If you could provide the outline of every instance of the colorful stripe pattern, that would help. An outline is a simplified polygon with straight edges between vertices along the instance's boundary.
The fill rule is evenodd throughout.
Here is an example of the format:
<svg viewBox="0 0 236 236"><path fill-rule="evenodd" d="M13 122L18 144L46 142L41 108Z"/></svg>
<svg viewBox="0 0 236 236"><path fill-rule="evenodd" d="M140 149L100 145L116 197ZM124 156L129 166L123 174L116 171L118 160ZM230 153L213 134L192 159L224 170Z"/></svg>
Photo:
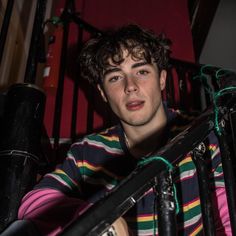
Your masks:
<svg viewBox="0 0 236 236"><path fill-rule="evenodd" d="M133 170L136 166L136 160L123 148L125 144L122 130L120 126L116 126L106 130L99 134L93 134L86 137L73 145L69 151L65 162L57 167L53 173L47 175L35 188L42 188L51 186L71 196L75 196L94 204L97 201L113 188ZM174 174L173 178L176 185L179 204L180 204L180 211L177 217L179 235L197 235L201 233L202 229L202 224L200 202L198 195L198 181L195 166L190 155L187 155L179 164ZM133 208L128 211L124 216L128 224L134 235L146 236L153 235L154 229L154 217L159 218L155 214L154 209L155 195L151 188ZM220 161L219 150L216 143L211 143L208 148L211 154L212 160L208 160L211 165L210 171L212 179L213 186L224 186L221 162Z"/></svg>

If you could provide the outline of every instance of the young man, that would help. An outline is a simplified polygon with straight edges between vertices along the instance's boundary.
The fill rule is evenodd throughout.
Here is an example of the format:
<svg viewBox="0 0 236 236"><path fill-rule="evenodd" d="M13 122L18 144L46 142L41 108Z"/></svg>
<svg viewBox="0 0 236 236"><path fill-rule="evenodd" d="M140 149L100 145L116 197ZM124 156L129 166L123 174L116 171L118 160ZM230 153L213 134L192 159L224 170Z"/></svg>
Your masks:
<svg viewBox="0 0 236 236"><path fill-rule="evenodd" d="M134 170L140 158L151 156L154 152L166 143L171 134L171 124L176 114L170 113L163 104L161 94L165 87L168 62L170 41L162 35L158 36L135 25L129 25L114 31L109 31L98 37L90 40L84 47L81 53L80 60L82 75L97 86L104 101L108 103L113 111L121 122L117 125L97 134L88 135L78 142L72 145L64 162L52 173L45 175L41 182L30 192L24 197L19 212L19 219L30 219L44 235L55 235L62 231L66 226L81 215L90 206L100 199L123 179ZM202 231L202 224L196 170L190 155L180 162L174 177L176 183L179 200L181 204L180 211L177 217L179 235L196 235ZM151 188L136 205L123 216L132 235L153 235L153 225L154 213L153 205L155 197ZM214 184L213 194L216 199L215 204L219 210L217 214L219 222L218 232L230 231L228 214L224 212L227 206L225 195L219 152L216 141L210 145L212 153L212 167L210 171L215 173L211 180Z"/></svg>

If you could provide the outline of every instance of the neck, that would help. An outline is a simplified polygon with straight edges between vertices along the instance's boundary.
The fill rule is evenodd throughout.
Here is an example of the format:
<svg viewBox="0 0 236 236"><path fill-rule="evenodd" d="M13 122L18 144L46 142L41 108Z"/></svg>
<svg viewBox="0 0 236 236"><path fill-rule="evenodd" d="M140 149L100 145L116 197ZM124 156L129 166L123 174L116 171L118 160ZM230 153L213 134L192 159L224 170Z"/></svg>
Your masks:
<svg viewBox="0 0 236 236"><path fill-rule="evenodd" d="M124 129L126 138L126 143L128 148L130 152L134 157L138 158L151 155L152 154L163 145L163 143L165 140L164 135L165 137L165 129L167 121L167 119L165 114L164 112L162 117L159 117L158 122L155 126L148 124L149 125L139 126L131 126L123 125Z"/></svg>

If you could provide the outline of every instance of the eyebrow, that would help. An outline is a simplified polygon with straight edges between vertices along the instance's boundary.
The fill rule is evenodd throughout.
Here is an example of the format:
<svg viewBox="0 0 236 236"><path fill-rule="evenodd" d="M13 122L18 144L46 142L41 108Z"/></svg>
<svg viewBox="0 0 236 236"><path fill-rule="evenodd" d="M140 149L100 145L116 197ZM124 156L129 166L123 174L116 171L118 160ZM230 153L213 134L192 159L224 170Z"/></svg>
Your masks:
<svg viewBox="0 0 236 236"><path fill-rule="evenodd" d="M105 76L110 73L115 72L121 71L121 69L117 67L111 67L113 68L109 68L105 70L104 75Z"/></svg>
<svg viewBox="0 0 236 236"><path fill-rule="evenodd" d="M146 65L151 65L151 63L146 62L148 61L142 61L144 62L140 62L133 64L131 68L135 68Z"/></svg>
<svg viewBox="0 0 236 236"><path fill-rule="evenodd" d="M104 77L105 76L110 73L114 72L118 72L122 70L118 67L110 67L112 68L108 68L104 73ZM149 63L146 61L141 61L143 62L138 62L133 64L131 67L131 68L135 68L140 67L146 65L151 65L151 63Z"/></svg>

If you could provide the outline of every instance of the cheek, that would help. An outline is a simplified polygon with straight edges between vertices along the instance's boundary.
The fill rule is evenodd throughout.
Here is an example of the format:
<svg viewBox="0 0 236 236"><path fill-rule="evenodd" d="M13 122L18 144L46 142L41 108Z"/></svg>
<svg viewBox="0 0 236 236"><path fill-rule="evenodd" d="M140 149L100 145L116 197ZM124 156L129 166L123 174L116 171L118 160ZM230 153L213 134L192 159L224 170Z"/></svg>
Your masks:
<svg viewBox="0 0 236 236"><path fill-rule="evenodd" d="M116 109L118 109L116 108L120 106L118 105L122 102L120 101L121 99L121 93L120 95L119 91L116 90L112 91L114 90L110 90L108 94L107 92L107 98L109 105L110 103L111 108Z"/></svg>
<svg viewBox="0 0 236 236"><path fill-rule="evenodd" d="M113 88L115 87L109 86L104 85L103 90L103 95L102 93L103 100L104 100L110 104L114 102L112 101L117 99L116 98L117 89Z"/></svg>
<svg viewBox="0 0 236 236"><path fill-rule="evenodd" d="M162 96L161 89L158 83L153 83L152 86L150 86L146 89L144 93L145 93L145 96L151 107L154 107L159 106L160 100L161 102Z"/></svg>
<svg viewBox="0 0 236 236"><path fill-rule="evenodd" d="M159 97L161 94L161 90L162 90L160 86L160 83L156 82L158 81L153 81L153 83L148 84L148 85L145 90L146 95L150 97Z"/></svg>

